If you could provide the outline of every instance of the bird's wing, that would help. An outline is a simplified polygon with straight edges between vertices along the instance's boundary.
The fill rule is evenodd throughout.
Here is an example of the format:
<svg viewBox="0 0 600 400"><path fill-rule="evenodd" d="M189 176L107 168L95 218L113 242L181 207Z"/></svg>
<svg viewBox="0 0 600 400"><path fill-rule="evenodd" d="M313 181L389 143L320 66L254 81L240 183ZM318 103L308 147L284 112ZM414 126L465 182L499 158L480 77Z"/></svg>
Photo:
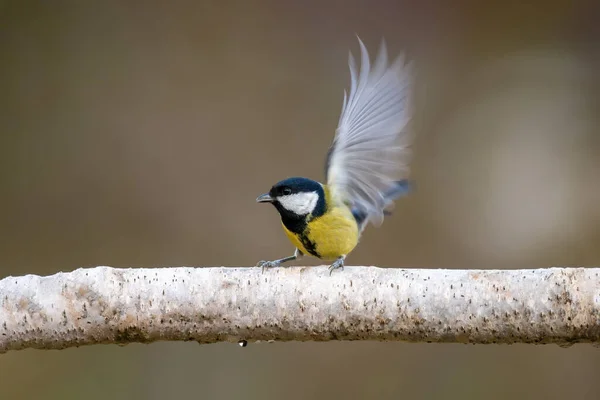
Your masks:
<svg viewBox="0 0 600 400"><path fill-rule="evenodd" d="M378 226L383 220L383 210L387 204L384 194L394 187L399 177L406 177L408 173L409 149L412 137L404 130L411 116L411 100L412 78L410 65L406 64L403 57L399 57L390 66L385 43L382 42L381 48L372 68L367 49L359 37L361 52L361 67L359 72L351 53L349 59L351 85L349 93L344 92L344 100L336 135L328 153L326 167L327 183L335 194L345 203L363 208L367 215L367 219Z"/></svg>

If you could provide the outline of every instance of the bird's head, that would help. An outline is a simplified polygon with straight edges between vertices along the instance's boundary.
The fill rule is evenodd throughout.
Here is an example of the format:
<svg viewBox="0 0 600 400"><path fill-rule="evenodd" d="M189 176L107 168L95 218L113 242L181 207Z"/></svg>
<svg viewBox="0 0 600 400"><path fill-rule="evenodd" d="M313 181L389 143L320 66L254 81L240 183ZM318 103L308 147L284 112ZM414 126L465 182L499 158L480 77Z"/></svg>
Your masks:
<svg viewBox="0 0 600 400"><path fill-rule="evenodd" d="M283 217L304 217L310 214L314 216L322 215L325 211L326 207L325 200L325 193L322 185L318 182L306 178L296 177L292 177L281 181L275 184L268 193L261 195L255 200L260 203L266 202L272 203Z"/></svg>

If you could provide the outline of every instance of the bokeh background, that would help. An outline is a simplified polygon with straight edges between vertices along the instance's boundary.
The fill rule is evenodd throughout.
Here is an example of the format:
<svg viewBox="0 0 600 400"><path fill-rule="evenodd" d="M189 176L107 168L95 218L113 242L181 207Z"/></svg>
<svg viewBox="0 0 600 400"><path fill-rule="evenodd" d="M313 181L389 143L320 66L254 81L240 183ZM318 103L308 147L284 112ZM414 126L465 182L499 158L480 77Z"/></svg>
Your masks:
<svg viewBox="0 0 600 400"><path fill-rule="evenodd" d="M600 44L600 8L591 1L315 1L163 2L61 1L45 2L0 0L0 276L55 273L85 266L246 266L291 252L272 207L257 205L253 199L281 178L296 175L322 179L323 160L336 126L344 88L348 86L347 51L359 51L354 34L359 34L373 53L384 36L391 53L406 52L418 71L412 175L418 191L397 203L395 214L379 229L369 229L349 264L433 268L531 268L557 265L598 266L600 258ZM455 399L600 399L600 350L591 346L485 346L331 342L251 345L243 349L233 344L158 343L150 345L98 346L56 351L21 351L0 355L0 399L158 399L175 398L230 399L434 398Z"/></svg>

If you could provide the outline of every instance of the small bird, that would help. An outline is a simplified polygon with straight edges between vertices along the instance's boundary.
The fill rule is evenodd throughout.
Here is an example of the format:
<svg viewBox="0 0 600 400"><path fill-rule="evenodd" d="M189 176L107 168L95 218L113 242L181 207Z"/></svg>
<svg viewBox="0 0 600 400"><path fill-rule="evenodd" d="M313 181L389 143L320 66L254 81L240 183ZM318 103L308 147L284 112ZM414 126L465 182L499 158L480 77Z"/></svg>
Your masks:
<svg viewBox="0 0 600 400"><path fill-rule="evenodd" d="M296 249L293 255L272 261L261 261L256 265L263 268L280 267L283 263L297 259L306 254L325 260L333 261L329 268L330 273L336 269L343 268L346 256L355 248L366 225L370 222L376 226L380 225L389 208L397 198L408 193L411 185L407 179L409 150L411 139L405 128L411 117L412 74L410 66L401 55L393 63L389 63L384 41L372 67L365 44L358 38L361 51L361 66L359 72L351 52L349 58L351 84L349 92L345 91L341 114L335 136L326 158L326 184L302 177L292 177L276 183L269 192L259 196L256 201L261 203L266 202L273 204L279 213L285 233ZM397 180L401 176L405 179Z"/></svg>

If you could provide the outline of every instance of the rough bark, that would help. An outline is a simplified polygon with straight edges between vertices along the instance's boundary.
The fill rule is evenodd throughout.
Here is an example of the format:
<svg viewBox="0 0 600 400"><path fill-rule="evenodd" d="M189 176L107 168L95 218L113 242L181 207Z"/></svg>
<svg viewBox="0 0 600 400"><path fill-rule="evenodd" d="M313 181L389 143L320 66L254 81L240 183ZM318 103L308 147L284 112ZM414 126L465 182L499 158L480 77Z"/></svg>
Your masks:
<svg viewBox="0 0 600 400"><path fill-rule="evenodd" d="M325 267L293 267L268 270L263 274L257 268L186 268L120 269L97 267L43 277L32 275L0 279L0 352L24 348L57 349L90 344L143 342L148 343L160 340L189 340L205 343L225 341L291 341L364 340L464 343L554 343L566 345L578 342L600 343L600 268L558 268L527 270L449 270L385 269L373 267L347 267L330 275Z"/></svg>

